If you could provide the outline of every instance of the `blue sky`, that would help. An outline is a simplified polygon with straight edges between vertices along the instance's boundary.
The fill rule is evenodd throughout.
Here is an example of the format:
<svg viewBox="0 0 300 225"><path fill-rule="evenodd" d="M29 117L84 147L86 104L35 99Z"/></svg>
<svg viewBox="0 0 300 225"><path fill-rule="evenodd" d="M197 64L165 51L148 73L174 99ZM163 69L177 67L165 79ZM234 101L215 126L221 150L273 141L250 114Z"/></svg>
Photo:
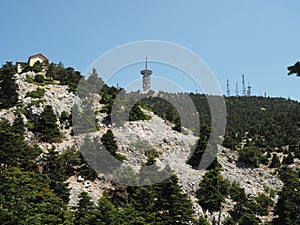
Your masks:
<svg viewBox="0 0 300 225"><path fill-rule="evenodd" d="M0 46L0 63L4 64L7 61L25 61L29 55L41 52L54 62L62 61L67 66L71 66L83 73L94 60L109 50L125 43L144 40L158 40L169 41L187 47L201 57L214 73L225 94L226 91L226 78L230 80L231 92L235 93L235 82L239 82L241 88L241 76L245 73L246 81L250 81L254 94L267 92L268 96L289 97L300 100L300 78L293 76L288 76L286 67L300 60L300 31L299 27L300 17L299 10L300 4L298 0L281 1L277 0L245 0L209 1L195 0L179 1L169 0L157 1L133 0L115 1L91 0L87 1L77 0L48 1L28 0L1 1L1 8L0 21L1 25ZM126 79L133 80L141 78L136 65L131 68L124 69L123 74L120 78L120 85L126 83ZM167 78L173 79L168 73L177 74L175 70L170 71L164 67L153 64L152 68L155 75L165 74ZM186 83L185 91L194 91L195 87ZM111 83L117 83L115 78ZM182 83L187 82L182 78Z"/></svg>

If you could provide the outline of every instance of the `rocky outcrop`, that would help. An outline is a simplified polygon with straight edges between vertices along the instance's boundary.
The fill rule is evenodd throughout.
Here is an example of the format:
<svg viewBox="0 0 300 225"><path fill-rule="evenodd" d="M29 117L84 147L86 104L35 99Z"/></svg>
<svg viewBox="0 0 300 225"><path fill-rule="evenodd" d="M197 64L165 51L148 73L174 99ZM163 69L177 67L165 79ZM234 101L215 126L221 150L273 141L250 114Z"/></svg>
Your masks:
<svg viewBox="0 0 300 225"><path fill-rule="evenodd" d="M222 148L222 151L219 155L219 160L223 168L222 172L221 172L224 177L232 181L235 181L239 183L241 187L245 189L245 191L250 197L254 197L261 193L265 193L264 186L266 186L271 188L276 191L280 191L283 186L283 182L266 172L264 169L260 168L248 167L250 166L238 162L238 158L237 154L238 153L228 149Z"/></svg>
<svg viewBox="0 0 300 225"><path fill-rule="evenodd" d="M191 154L191 146L195 144L198 138L194 136L187 129L183 134L173 130L171 125L159 117L150 112L145 112L151 116L151 120L143 121L127 122L122 126L112 128L114 134L119 148L119 153L127 157L123 164L129 166L137 172L140 168L142 163L147 161L144 149L137 147L137 143L142 142L148 148L154 149L158 154L156 161L157 165L161 168L170 167L178 177L183 190L189 195L194 204L194 209L197 216L204 214L211 221L216 220L220 217L222 222L228 215L228 211L233 209L234 203L229 198L223 208L222 213L217 212L213 213L205 212L197 202L195 195L201 181L206 171L194 169L186 163ZM218 159L222 166L222 175L230 181L236 181L243 187L250 198L254 198L261 193L265 193L264 186L271 188L278 191L282 188L283 183L275 177L271 175L261 168L250 168L244 165L237 163L237 153L219 146ZM70 93L67 86L55 84L46 85L40 87L46 90L45 95L40 99L39 104L31 104L36 100L26 96L27 92L35 90L38 86L32 83L26 82L26 76L33 77L36 75L32 72L16 74L16 81L19 86L19 99L26 110L27 116L32 120L36 120L43 110L45 105L51 105L58 117L64 111L70 114L72 106L76 99L73 93ZM96 204L104 191L112 188L111 183L104 178L106 177L100 177L93 182L80 179L80 178L73 176L67 180L71 189L71 193L69 205L74 207L78 202L78 194L85 190ZM71 133L71 128L61 128L61 132L63 137L61 142L52 144L46 143L39 143L42 148L46 151L53 145L61 152L77 143ZM106 114L98 112L102 106L99 102L99 99L95 98L94 103L99 130L92 135L101 137L111 126ZM17 107L6 110L0 111L0 118L6 118L12 123L16 115ZM25 140L29 142L34 139L34 134L26 130ZM27 121L25 115L23 115L25 123ZM59 121L56 122L61 125Z"/></svg>

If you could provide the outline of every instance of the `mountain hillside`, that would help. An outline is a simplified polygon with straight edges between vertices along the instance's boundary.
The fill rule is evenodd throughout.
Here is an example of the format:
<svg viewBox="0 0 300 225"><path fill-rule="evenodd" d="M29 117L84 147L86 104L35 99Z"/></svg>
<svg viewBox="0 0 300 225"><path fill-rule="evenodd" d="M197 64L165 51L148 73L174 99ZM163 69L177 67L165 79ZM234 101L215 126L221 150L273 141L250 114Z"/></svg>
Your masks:
<svg viewBox="0 0 300 225"><path fill-rule="evenodd" d="M0 80L11 68L11 79L17 86L7 86L18 97L18 101L7 99L3 102L0 114L0 162L1 166L0 173L0 219L5 224L92 224L96 221L100 224L281 224L296 224L300 221L299 216L299 162L300 111L299 102L290 100L255 97L234 97L226 98L228 125L223 141L214 146L218 149L217 157L209 168L205 170L197 168L206 146L210 131L210 115L208 105L204 95L189 94L197 109L201 124L200 135L196 136L192 127L181 128L180 119L175 109L169 104L159 99L160 95L169 95L173 98L180 98L181 94L156 93L141 100L130 111L129 121L118 125L111 124L113 101L123 90L104 85L100 93L89 94L84 88L78 92L74 91L81 75L73 69L60 67L60 71L50 73L30 72L16 74L12 65L7 64L0 71ZM106 157L102 146L120 163L120 170L112 170L118 166L109 163L107 171L97 171L97 157ZM87 83L100 84L102 79L98 80L94 70L92 75L87 79ZM90 163L88 158L84 157L86 152L94 156L96 164ZM94 129L87 130L84 124L92 121ZM119 182L111 178L116 172L120 178ZM132 186L123 181L131 179ZM292 197L288 193L294 189ZM147 170L147 166L151 166L152 170Z"/></svg>

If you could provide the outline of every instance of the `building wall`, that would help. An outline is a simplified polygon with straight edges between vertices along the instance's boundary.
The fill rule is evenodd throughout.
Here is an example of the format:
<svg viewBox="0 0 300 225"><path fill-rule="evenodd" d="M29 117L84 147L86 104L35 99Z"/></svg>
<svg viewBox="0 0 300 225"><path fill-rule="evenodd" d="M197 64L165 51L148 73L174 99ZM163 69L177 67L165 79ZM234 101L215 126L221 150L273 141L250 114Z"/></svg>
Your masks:
<svg viewBox="0 0 300 225"><path fill-rule="evenodd" d="M30 57L29 64L31 66L32 66L38 61L42 63L44 62L44 58L43 58L40 56L36 56L31 58Z"/></svg>
<svg viewBox="0 0 300 225"><path fill-rule="evenodd" d="M22 71L22 64L21 63L17 63L17 73L21 73Z"/></svg>
<svg viewBox="0 0 300 225"><path fill-rule="evenodd" d="M150 91L150 75L145 75L147 76L143 76L143 90L145 93Z"/></svg>

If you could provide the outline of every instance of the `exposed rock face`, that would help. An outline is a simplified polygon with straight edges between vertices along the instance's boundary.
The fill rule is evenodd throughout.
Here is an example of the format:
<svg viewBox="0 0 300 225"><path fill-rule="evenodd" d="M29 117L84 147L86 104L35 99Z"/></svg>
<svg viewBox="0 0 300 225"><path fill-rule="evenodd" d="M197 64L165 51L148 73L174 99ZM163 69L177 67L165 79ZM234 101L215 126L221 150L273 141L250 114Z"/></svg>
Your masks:
<svg viewBox="0 0 300 225"><path fill-rule="evenodd" d="M127 160L123 164L130 166L136 171L140 170L141 163L146 162L147 158L144 151L135 147L135 143L142 141L158 152L157 165L162 168L169 165L179 178L179 182L185 192L189 195L193 202L196 215L201 215L205 214L210 221L217 220L220 216L218 212L211 214L203 211L197 202L195 195L203 176L207 171L194 169L186 163L191 153L191 146L195 144L198 138L194 136L187 130L184 134L174 131L171 126L162 119L152 113L148 112L152 119L148 121L125 122L124 126L111 128L116 138L120 153L126 156ZM238 181L250 197L255 197L259 194L264 192L264 185L278 191L282 188L283 184L280 180L259 168L247 168L237 163L237 154L230 150L220 147L218 157L218 159L222 166L222 175L231 181ZM73 103L76 101L74 94L68 92L67 86L53 84L40 87L45 88L46 92L39 105L31 105L32 101L36 100L26 96L27 92L35 90L38 86L34 84L26 82L26 76L34 77L36 75L32 72L31 72L16 75L16 81L19 86L19 100L24 106L30 119L36 120L43 110L45 105L51 105L58 117L64 111L70 114ZM86 191L96 204L104 191L112 188L111 183L102 177L93 182L87 181L83 181L74 176L67 180L71 189L71 193L69 205L72 206L77 205L79 192ZM61 132L64 136L61 142L53 144L61 152L72 146L76 145L74 138L71 134L71 128L67 129L61 128ZM101 137L110 127L106 114L99 113L95 116L99 120L98 125L100 129L93 135ZM12 123L16 114L16 106L8 110L2 110L0 113L0 118L6 118ZM228 198L220 218L222 222L228 215L228 211L233 209L234 203ZM31 142L34 138L34 134L26 130L25 141ZM50 148L52 144L47 143L39 143L45 152ZM101 106L96 98L95 103L95 111L101 110ZM27 118L23 115L25 123ZM56 122L61 125L59 121Z"/></svg>
<svg viewBox="0 0 300 225"><path fill-rule="evenodd" d="M219 154L219 160L223 167L222 174L224 177L232 181L237 181L240 185L250 197L252 196L254 197L261 193L264 193L264 185L269 187L276 191L280 191L283 186L283 182L273 176L269 174L261 168L256 168L250 167L250 168L245 165L241 164L237 162L238 157L236 152L228 149L222 148L223 151Z"/></svg>
<svg viewBox="0 0 300 225"><path fill-rule="evenodd" d="M61 113L61 112L65 111L70 114L73 103L74 105L75 95L67 90L69 88L65 85L50 84L45 86L38 86L32 83L25 82L27 76L33 77L36 75L32 72L27 73L19 74L16 75L16 82L19 87L19 98L22 103L26 106L30 105L34 99L30 97L26 97L26 93L35 90L39 87L39 88L43 88L46 90L45 95L40 99L42 100L39 107L35 105L28 107L28 111L30 115L38 115L42 112L45 105L51 105L58 117Z"/></svg>

